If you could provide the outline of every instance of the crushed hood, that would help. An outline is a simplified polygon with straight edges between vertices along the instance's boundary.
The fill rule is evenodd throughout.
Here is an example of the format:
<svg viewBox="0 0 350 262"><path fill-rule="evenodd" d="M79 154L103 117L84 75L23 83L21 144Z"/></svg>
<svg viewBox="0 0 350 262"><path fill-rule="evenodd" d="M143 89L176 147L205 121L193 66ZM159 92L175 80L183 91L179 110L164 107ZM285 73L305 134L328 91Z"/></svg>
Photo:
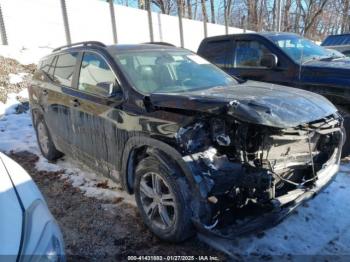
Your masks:
<svg viewBox="0 0 350 262"><path fill-rule="evenodd" d="M154 93L150 95L150 100L153 106L165 109L167 108L189 110L214 114L226 114L231 115L237 119L246 122L281 128L295 127L296 126L318 120L335 113L337 110L327 99L317 94L299 89L259 82L252 81L248 81L244 83L227 87L217 87L204 90L189 92L167 93Z"/></svg>

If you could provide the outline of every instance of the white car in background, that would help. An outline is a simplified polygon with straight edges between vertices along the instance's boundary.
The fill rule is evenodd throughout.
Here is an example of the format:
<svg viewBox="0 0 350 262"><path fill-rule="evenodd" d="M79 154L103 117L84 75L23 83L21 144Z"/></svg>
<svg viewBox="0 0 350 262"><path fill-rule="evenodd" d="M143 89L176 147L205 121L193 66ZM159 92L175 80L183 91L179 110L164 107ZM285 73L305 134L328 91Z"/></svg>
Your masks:
<svg viewBox="0 0 350 262"><path fill-rule="evenodd" d="M61 232L57 223L48 209L47 205L41 193L27 172L18 164L5 155L0 152L0 261L65 261L64 248L64 244Z"/></svg>

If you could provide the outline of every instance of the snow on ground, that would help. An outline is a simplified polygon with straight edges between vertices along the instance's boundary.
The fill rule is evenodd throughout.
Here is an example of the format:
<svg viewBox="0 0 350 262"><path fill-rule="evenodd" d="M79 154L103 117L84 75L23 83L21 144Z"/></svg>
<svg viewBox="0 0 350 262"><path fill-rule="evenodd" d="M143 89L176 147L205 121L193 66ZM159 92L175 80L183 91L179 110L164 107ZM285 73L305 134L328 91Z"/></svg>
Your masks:
<svg viewBox="0 0 350 262"><path fill-rule="evenodd" d="M274 255L350 255L350 163L343 163L340 171L334 182L314 199L297 209L297 212L288 218L279 225L267 231L258 237L250 235L240 238L236 241L228 241L220 239L206 239L202 237L204 241L230 254L237 254L241 256L259 254ZM56 163L50 163L42 157L36 143L36 139L29 112L16 115L14 107L19 104L17 97L26 96L25 90L21 95L10 94L7 104L0 104L0 111L5 112L0 118L0 151L8 152L13 151L29 151L36 154L40 157L36 165L39 170L55 171L64 170L63 178L68 178L74 186L80 188L86 195L103 199L123 198L127 203L134 204L133 197L119 190L117 185L105 178L100 177L93 172L70 159L60 160ZM98 184L105 184L107 180L108 189L98 187Z"/></svg>
<svg viewBox="0 0 350 262"><path fill-rule="evenodd" d="M96 198L110 200L123 198L125 202L134 205L134 198L123 191L119 190L119 185L108 179L97 175L86 167L81 165L73 160L65 158L54 163L49 163L46 159L41 156L36 140L35 132L32 125L30 113L26 112L21 114L16 114L16 108L21 103L17 100L25 98L28 96L26 89L18 94L9 94L6 104L0 103L0 151L8 153L11 151L17 152L22 151L29 151L39 156L39 160L36 165L37 170L56 171L64 170L63 178L67 178L71 181L72 185L81 189L87 196L96 197Z"/></svg>
<svg viewBox="0 0 350 262"><path fill-rule="evenodd" d="M22 82L23 82L23 78L28 75L28 73L24 73L14 74L10 73L9 76L9 80L10 84L18 84Z"/></svg>
<svg viewBox="0 0 350 262"><path fill-rule="evenodd" d="M23 65L36 64L37 64L40 59L46 55L52 52L53 48L49 47L29 47L10 45L0 45L0 56L11 58L16 60Z"/></svg>

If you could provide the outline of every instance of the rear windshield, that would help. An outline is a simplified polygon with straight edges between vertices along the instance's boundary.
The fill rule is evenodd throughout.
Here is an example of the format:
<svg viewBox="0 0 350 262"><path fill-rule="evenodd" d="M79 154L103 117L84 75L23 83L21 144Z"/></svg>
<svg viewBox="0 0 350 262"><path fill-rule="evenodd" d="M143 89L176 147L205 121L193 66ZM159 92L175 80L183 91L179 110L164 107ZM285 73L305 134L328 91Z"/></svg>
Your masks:
<svg viewBox="0 0 350 262"><path fill-rule="evenodd" d="M346 45L350 45L350 34L346 35L336 35L328 36L321 45L324 46L329 46Z"/></svg>

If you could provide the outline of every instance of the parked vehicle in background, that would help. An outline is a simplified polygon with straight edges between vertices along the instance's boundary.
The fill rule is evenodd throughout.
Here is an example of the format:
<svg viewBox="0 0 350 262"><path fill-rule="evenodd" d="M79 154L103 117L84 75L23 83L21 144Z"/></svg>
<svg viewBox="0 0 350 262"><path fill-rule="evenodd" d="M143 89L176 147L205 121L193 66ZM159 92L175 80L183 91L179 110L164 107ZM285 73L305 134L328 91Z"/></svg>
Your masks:
<svg viewBox="0 0 350 262"><path fill-rule="evenodd" d="M326 38L321 44L323 47L336 50L342 53L348 57L350 57L350 34L342 34L338 35L331 35Z"/></svg>
<svg viewBox="0 0 350 262"><path fill-rule="evenodd" d="M199 56L187 50L171 46L151 44L106 46L97 42L84 42L56 49L52 54L43 58L33 78L29 93L33 122L42 154L49 160L55 160L64 154L79 160L95 170L121 184L122 188L135 196L142 219L154 234L164 240L178 242L193 235L195 226L198 230L221 230L224 224L237 229L234 235L278 222L297 206L327 185L338 171L341 151L344 139L341 117L334 106L324 97L302 90L252 81L241 83ZM254 203L261 213L269 213L271 217L259 216L261 222L244 224L247 220L236 221L237 215L244 215L238 209L246 208Z"/></svg>
<svg viewBox="0 0 350 262"><path fill-rule="evenodd" d="M35 184L31 178L22 167L5 155L0 152L0 251L0 261L56 261L61 262L65 261L64 244L59 227L50 212L43 197Z"/></svg>
<svg viewBox="0 0 350 262"><path fill-rule="evenodd" d="M339 55L335 53L317 45L313 42L298 35L290 33L249 33L247 34L240 34L211 37L204 39L200 45L197 53L233 76L245 80L255 80L284 85L303 89L321 94L335 104L345 119L345 127L347 131L347 136L350 136L350 59ZM346 155L350 153L350 138L343 147L343 154Z"/></svg>

